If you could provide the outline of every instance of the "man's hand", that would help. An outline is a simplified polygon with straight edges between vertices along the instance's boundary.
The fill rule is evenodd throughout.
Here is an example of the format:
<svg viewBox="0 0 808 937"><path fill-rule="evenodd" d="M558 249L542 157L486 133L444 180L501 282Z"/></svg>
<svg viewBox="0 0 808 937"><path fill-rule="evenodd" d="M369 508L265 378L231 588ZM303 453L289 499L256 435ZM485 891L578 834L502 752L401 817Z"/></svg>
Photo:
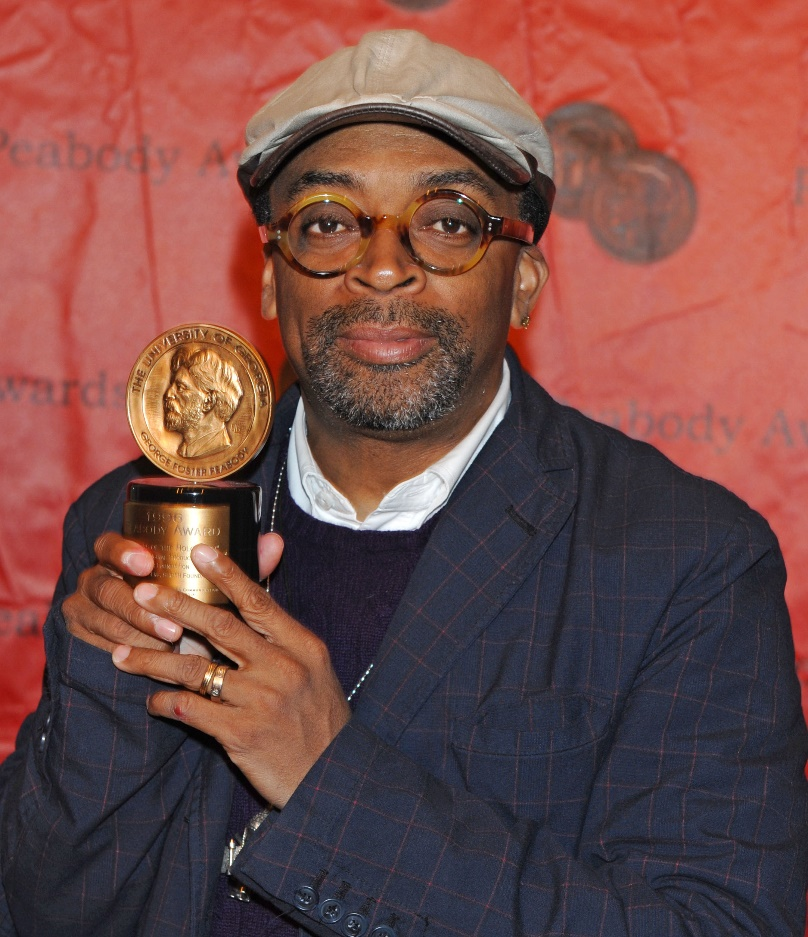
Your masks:
<svg viewBox="0 0 808 937"><path fill-rule="evenodd" d="M147 708L151 714L177 720L216 738L256 789L272 806L283 807L302 779L349 718L350 711L323 642L281 609L263 588L246 577L229 558L208 546L195 546L190 555L198 570L230 599L241 615L241 619L227 610L199 602L179 592L150 583L139 584L122 602L127 622L133 619L130 602L152 621L173 622L206 638L210 644L238 666L227 671L218 701L198 694L210 661L194 654L172 654L140 641L123 640L113 651L113 661L120 670L186 688L179 691L159 691L150 697ZM259 564L263 577L278 563L283 547L281 538L271 533L259 541Z"/></svg>

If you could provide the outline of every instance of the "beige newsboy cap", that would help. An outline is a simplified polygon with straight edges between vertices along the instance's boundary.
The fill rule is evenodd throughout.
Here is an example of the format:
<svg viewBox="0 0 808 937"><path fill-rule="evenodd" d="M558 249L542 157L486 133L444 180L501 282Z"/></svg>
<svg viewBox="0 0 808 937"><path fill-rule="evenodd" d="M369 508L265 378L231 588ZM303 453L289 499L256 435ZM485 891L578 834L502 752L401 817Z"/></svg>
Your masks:
<svg viewBox="0 0 808 937"><path fill-rule="evenodd" d="M239 181L245 194L266 182L281 165L300 148L329 129L362 122L389 121L411 124L438 132L471 153L507 183L524 186L532 182L542 194L549 210L554 195L552 150L546 130L533 109L493 67L447 46L434 43L416 31L389 30L366 33L356 46L343 48L309 67L294 83L267 103L251 118L246 129L246 146L240 158Z"/></svg>

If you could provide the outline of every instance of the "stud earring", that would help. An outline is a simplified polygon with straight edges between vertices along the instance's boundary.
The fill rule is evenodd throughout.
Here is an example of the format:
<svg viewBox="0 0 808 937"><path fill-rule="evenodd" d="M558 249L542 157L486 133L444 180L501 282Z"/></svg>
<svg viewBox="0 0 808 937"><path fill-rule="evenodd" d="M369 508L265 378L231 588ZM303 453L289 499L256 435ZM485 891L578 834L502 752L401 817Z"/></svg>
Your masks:
<svg viewBox="0 0 808 937"><path fill-rule="evenodd" d="M527 314L522 317L520 324L523 329L527 329L530 323L530 316L531 315Z"/></svg>

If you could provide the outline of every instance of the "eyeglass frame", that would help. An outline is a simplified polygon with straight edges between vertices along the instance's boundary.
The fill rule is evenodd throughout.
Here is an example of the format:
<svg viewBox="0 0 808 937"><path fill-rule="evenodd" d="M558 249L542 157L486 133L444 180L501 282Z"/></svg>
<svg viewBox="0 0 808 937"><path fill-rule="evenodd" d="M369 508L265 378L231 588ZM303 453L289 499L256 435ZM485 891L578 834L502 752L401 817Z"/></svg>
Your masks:
<svg viewBox="0 0 808 937"><path fill-rule="evenodd" d="M441 188L429 190L414 201L399 215L370 216L362 212L356 204L345 196L332 193L319 193L301 198L274 224L263 224L258 228L261 241L270 248L277 246L289 264L303 274L318 278L327 278L341 275L360 263L375 232L382 227L395 230L410 259L424 269L438 275L453 276L468 272L481 261L493 238L508 238L532 246L538 242L535 226L528 222L490 214L472 198L459 191ZM412 246L409 235L409 226L413 216L422 205L438 198L449 198L468 206L481 221L481 243L471 260L457 267L441 268L428 263L418 256ZM332 271L317 271L308 269L294 257L288 242L288 228L298 213L310 205L318 202L339 204L351 213L359 225L360 238L356 254L349 262Z"/></svg>

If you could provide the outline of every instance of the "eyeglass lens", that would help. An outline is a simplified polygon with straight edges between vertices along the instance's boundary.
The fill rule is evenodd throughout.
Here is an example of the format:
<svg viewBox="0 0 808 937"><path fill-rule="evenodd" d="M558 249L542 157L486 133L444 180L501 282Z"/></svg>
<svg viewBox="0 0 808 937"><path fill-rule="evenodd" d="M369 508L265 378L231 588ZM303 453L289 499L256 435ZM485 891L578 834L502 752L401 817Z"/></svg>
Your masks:
<svg viewBox="0 0 808 937"><path fill-rule="evenodd" d="M365 236L359 221L349 208L338 203L323 200L304 206L290 221L287 238L290 251L301 265L314 272L328 272L347 267L357 256ZM482 221L468 204L448 197L439 197L424 202L413 212L408 228L411 249L420 261L434 268L449 269L461 266L473 258L480 248L483 238Z"/></svg>

